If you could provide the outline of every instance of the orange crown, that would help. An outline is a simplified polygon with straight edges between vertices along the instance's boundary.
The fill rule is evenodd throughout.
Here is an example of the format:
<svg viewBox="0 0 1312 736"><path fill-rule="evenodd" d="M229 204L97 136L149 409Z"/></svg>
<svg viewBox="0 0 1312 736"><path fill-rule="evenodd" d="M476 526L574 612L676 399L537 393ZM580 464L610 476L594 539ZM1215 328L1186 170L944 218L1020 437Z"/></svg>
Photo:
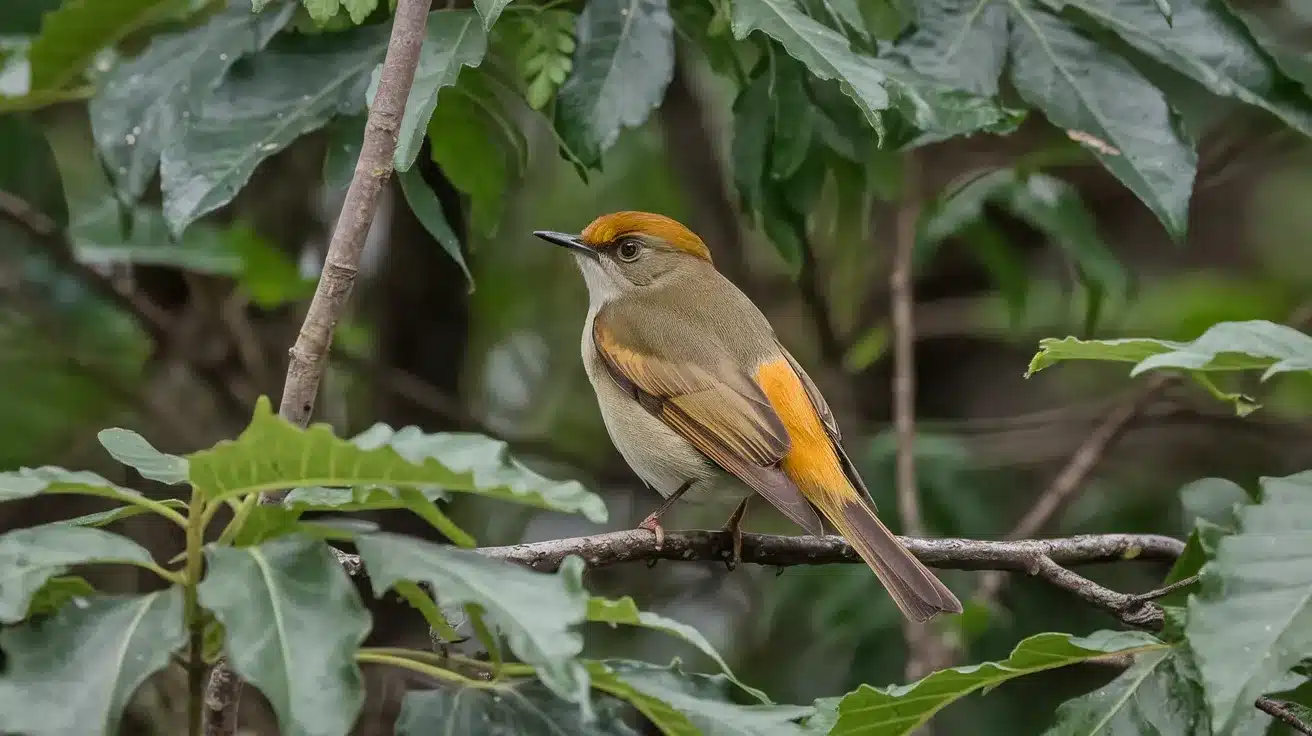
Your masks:
<svg viewBox="0 0 1312 736"><path fill-rule="evenodd" d="M679 250L709 262L711 258L709 250L701 238L679 222L663 215L636 211L622 211L599 216L584 229L580 237L586 243L595 247L609 243L625 235L649 235L660 239Z"/></svg>

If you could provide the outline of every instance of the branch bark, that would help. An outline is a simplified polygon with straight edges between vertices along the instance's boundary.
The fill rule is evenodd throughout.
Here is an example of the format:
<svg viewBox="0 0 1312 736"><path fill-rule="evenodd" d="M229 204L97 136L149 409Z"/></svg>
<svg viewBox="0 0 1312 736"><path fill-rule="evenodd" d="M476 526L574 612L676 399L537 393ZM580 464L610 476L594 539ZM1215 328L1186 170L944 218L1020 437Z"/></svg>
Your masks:
<svg viewBox="0 0 1312 736"><path fill-rule="evenodd" d="M376 95L368 114L361 151L325 259L320 279L291 353L280 405L280 416L302 427L309 423L334 331L353 287L367 236L377 210L379 195L392 174L397 135L416 70L426 28L430 0L398 0ZM206 736L233 736L237 725L241 683L224 660L218 661L212 671L206 693ZM280 503L285 493L260 497L260 503Z"/></svg>

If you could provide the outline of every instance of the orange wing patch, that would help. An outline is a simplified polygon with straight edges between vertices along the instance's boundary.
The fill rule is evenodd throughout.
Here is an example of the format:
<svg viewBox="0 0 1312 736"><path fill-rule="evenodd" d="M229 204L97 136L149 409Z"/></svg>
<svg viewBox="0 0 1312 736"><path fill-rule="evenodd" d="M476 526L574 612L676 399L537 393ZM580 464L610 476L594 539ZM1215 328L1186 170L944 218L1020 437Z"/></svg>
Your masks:
<svg viewBox="0 0 1312 736"><path fill-rule="evenodd" d="M607 244L624 235L651 235L684 252L711 262L710 251L700 237L674 219L658 214L636 211L622 211L599 216L581 232L581 239L589 245L596 246Z"/></svg>
<svg viewBox="0 0 1312 736"><path fill-rule="evenodd" d="M859 498L844 470L830 435L825 428L806 389L788 359L781 358L763 364L757 369L756 381L768 398L786 429L792 445L780 463L782 468L810 501L825 510L833 509Z"/></svg>

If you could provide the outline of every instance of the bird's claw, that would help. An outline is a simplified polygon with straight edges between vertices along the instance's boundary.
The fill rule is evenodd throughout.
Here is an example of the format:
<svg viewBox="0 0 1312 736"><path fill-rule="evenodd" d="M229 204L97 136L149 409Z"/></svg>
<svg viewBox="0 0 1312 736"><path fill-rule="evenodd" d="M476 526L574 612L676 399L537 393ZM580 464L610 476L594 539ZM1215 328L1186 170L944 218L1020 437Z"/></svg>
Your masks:
<svg viewBox="0 0 1312 736"><path fill-rule="evenodd" d="M639 528L645 529L654 533L656 538L655 550L660 551L663 547L665 534L663 528L657 519L653 517L648 517L639 524Z"/></svg>

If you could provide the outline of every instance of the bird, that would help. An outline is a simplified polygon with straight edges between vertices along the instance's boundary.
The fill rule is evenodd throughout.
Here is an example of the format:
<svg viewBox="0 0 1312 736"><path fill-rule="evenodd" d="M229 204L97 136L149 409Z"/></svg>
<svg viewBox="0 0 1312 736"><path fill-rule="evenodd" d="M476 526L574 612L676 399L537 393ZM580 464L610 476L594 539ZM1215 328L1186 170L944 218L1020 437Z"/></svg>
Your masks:
<svg viewBox="0 0 1312 736"><path fill-rule="evenodd" d="M662 214L621 210L599 216L578 234L541 230L532 232L537 238L569 250L581 272L590 300L580 342L584 369L593 388L607 433L627 464L645 484L664 497L664 502L638 526L655 534L658 550L665 542L661 516L685 494L742 498L724 526L733 540L732 565L742 558L742 519L750 498L759 495L809 534L823 537L825 521L848 541L881 582L905 617L921 623L942 612L961 613L961 602L881 522L861 476L841 444L841 434L831 408L799 362L782 345L768 320L749 298L715 268L708 245L685 225Z"/></svg>

